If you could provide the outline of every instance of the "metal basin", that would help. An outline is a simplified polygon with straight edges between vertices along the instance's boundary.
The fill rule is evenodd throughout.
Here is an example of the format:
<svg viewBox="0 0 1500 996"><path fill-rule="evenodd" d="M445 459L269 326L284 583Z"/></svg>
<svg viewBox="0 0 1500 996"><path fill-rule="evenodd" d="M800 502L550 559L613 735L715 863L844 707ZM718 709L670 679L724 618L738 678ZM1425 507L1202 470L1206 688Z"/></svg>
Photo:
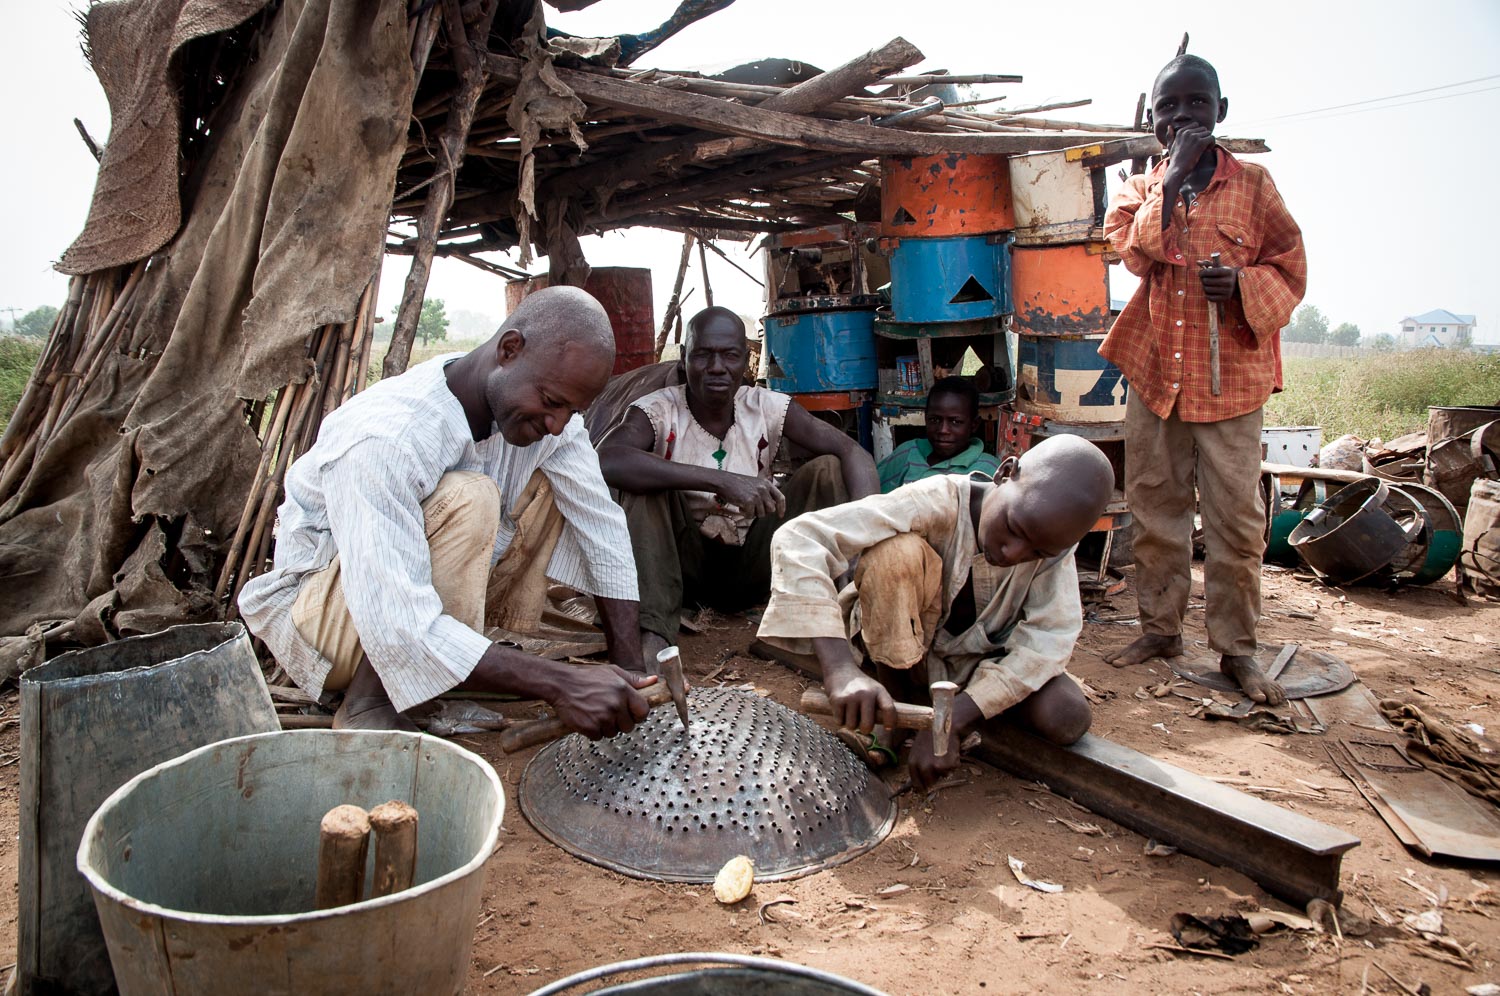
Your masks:
<svg viewBox="0 0 1500 996"><path fill-rule="evenodd" d="M1386 570L1419 535L1425 524L1425 517L1417 514L1404 523L1397 520L1386 507L1390 492L1389 486L1382 480L1370 478L1347 485L1304 517L1289 536L1289 544L1310 567L1334 584L1351 584L1368 579Z"/></svg>
<svg viewBox="0 0 1500 996"><path fill-rule="evenodd" d="M505 801L500 782L486 761L448 742L410 733L307 730L242 737L200 748L136 776L107 799L86 825L76 867L91 884L120 993L304 994L344 991L372 994L457 993L469 969L472 934L484 883L483 866L497 841ZM313 910L320 819L328 809L345 802L369 808L394 798L409 803L420 812L415 885L409 890L331 910Z"/></svg>

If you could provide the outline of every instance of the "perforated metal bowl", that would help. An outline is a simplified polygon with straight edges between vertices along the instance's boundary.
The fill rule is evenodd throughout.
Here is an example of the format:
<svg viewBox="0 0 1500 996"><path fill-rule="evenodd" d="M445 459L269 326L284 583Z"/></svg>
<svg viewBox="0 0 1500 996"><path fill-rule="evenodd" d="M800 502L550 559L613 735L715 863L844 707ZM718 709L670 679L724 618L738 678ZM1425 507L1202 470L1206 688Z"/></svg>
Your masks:
<svg viewBox="0 0 1500 996"><path fill-rule="evenodd" d="M755 863L757 881L793 878L847 861L879 844L893 826L897 807L886 786L836 738L802 715L756 695L721 689L695 689L689 694L692 728L685 735L673 709L657 709L631 733L594 743L573 734L543 748L526 767L520 783L519 806L530 823L547 839L582 859L632 876L678 882L710 882L727 860L743 853Z"/></svg>

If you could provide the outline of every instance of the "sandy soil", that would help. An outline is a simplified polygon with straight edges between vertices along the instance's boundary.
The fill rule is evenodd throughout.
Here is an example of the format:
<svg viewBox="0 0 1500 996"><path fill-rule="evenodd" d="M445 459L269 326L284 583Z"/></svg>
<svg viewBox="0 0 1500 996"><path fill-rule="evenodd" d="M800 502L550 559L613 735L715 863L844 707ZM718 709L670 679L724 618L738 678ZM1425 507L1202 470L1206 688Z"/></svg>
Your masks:
<svg viewBox="0 0 1500 996"><path fill-rule="evenodd" d="M494 763L510 797L501 845L490 863L466 991L518 994L584 968L661 952L704 950L765 954L830 970L895 994L1000 992L1227 993L1401 992L1377 964L1409 986L1447 994L1500 977L1500 907L1468 903L1481 882L1500 889L1500 871L1434 864L1406 851L1327 759L1316 735L1278 736L1192 718L1182 697L1136 698L1136 691L1170 676L1161 663L1117 671L1100 657L1137 633L1129 623L1088 623L1070 669L1100 693L1093 732L1210 777L1220 778L1357 835L1364 842L1344 860L1345 912L1371 922L1369 934L1356 938L1284 932L1263 937L1257 950L1225 960L1153 950L1146 945L1172 942L1166 925L1174 912L1214 915L1257 908L1287 909L1243 876L1185 856L1147 857L1142 837L979 762L966 762L955 785L929 798L903 795L896 829L880 847L848 864L798 881L759 884L737 907L718 906L709 887L642 883L573 859L538 837L513 804L517 781L532 752L506 757L490 734L458 738ZM1334 591L1279 571L1265 574L1264 642L1292 641L1343 656L1378 697L1406 697L1451 720L1500 731L1500 604L1457 605L1450 582L1391 594L1370 590ZM733 616L683 641L689 673L733 685L750 682L792 706L807 682L788 670L747 656L753 623ZM14 947L18 769L0 766L0 872L12 885L0 895L0 946ZM1386 923L1432 907L1423 890L1449 897L1441 910L1447 931L1461 943L1479 945L1474 972L1434 959L1431 946ZM1065 886L1061 894L1041 894L1018 885L1006 866L1007 854L1023 859L1032 875ZM1199 577L1187 635L1191 653L1205 654ZM1134 615L1128 591L1098 611L1104 617ZM0 765L16 756L16 729L0 729ZM1058 818L1100 825L1103 835L1075 833ZM16 697L9 694L0 721L16 716ZM786 902L757 915L761 904L785 897ZM1313 613L1312 621L1287 617L1288 611ZM880 894L897 883L911 888L898 894Z"/></svg>

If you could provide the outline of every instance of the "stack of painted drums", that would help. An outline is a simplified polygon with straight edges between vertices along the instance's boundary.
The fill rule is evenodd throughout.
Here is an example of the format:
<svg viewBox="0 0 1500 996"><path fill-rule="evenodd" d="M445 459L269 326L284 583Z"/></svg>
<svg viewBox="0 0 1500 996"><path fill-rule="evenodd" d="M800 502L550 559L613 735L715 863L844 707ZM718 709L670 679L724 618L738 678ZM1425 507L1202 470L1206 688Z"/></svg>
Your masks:
<svg viewBox="0 0 1500 996"><path fill-rule="evenodd" d="M1017 390L1006 436L1011 450L1023 449L1033 441L1062 433L1087 437L1109 457L1116 473L1117 492L1095 530L1104 534L1096 578L1082 577L1085 589L1111 590L1107 565L1128 562L1129 552L1118 539L1130 519L1123 492L1125 468L1124 423L1127 387L1120 370L1097 352L1113 321L1108 276L1108 246L1101 229L1108 199L1103 168L1091 168L1087 157L1098 148L1086 147L1018 156L1008 160L1016 220L1011 272L1015 302L1013 323L1018 353Z"/></svg>
<svg viewBox="0 0 1500 996"><path fill-rule="evenodd" d="M883 458L902 437L920 435L927 392L934 380L946 375L968 373L979 388L988 444L993 448L998 407L1013 398L1014 382L1004 323L1012 310L1010 241L1014 218L1008 160L1005 156L956 153L936 156L882 159L880 251L890 260L890 308L876 320L880 377L874 432L876 458Z"/></svg>
<svg viewBox="0 0 1500 996"><path fill-rule="evenodd" d="M1097 354L1100 345L1112 322L1106 251L1101 222L1107 205L1103 171L1087 167L1084 148L1017 156L1009 160L1016 221L1012 265L1015 306L1013 326L1018 338L1018 385L1014 409L1041 421L1040 434L1074 433L1098 441L1122 440L1127 387L1118 368Z"/></svg>
<svg viewBox="0 0 1500 996"><path fill-rule="evenodd" d="M873 324L879 297L870 292L871 281L884 278L884 264L863 246L873 232L873 225L849 223L775 234L767 239L766 269L768 296L762 372L770 388L793 395L802 407L870 445L870 419L877 378Z"/></svg>

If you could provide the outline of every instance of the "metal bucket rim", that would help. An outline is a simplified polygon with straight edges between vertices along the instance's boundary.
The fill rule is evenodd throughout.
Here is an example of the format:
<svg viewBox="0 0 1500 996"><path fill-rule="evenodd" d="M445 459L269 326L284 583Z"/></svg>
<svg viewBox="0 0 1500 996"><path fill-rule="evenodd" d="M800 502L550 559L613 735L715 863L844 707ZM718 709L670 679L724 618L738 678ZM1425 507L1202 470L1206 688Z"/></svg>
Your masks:
<svg viewBox="0 0 1500 996"><path fill-rule="evenodd" d="M59 655L23 672L20 678L20 684L31 684L90 680L129 674L177 664L205 654L215 654L226 646L241 639L248 640L248 631L242 622L213 622L180 624L152 633L138 634L89 647L82 647ZM228 628L233 632L220 642L168 659L121 669L50 679L45 672L52 670L61 670L62 665L82 655L95 653L127 642L153 639L177 630L202 629L211 627Z"/></svg>
<svg viewBox="0 0 1500 996"><path fill-rule="evenodd" d="M704 963L763 969L843 987L860 996L887 996L883 992L856 981L798 963L777 959L723 952L683 952L650 956L584 970L535 990L528 996L552 996L588 982L630 972L687 964Z"/></svg>
<svg viewBox="0 0 1500 996"><path fill-rule="evenodd" d="M139 773L110 794L91 816L85 826L76 859L76 867L95 891L134 911L169 920L215 925L258 927L311 922L392 905L447 886L479 871L492 855L498 842L506 801L502 783L491 765L476 753L437 737L400 731L336 730L283 730L231 738L208 744ZM474 856L463 865L435 879L403 891L339 907L285 914L235 915L203 913L178 910L143 901L115 887L94 868L91 861L102 815L155 773L192 762L209 751L273 737L362 737L371 735L390 736L424 745L429 741L473 764L492 785L497 803L495 820Z"/></svg>

